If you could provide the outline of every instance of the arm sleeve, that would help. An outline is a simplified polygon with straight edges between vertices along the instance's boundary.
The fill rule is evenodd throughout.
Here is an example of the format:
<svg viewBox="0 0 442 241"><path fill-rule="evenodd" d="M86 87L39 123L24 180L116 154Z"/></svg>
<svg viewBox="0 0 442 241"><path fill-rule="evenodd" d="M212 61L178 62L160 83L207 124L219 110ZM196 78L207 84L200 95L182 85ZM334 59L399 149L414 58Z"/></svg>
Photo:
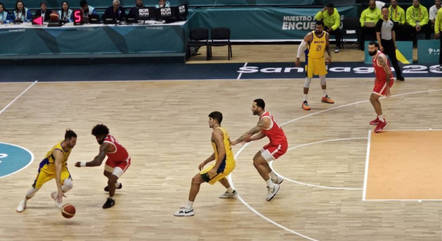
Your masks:
<svg viewBox="0 0 442 241"><path fill-rule="evenodd" d="M382 20L378 20L377 24L376 22L376 28L375 26L376 32L381 32L382 24L383 21Z"/></svg>
<svg viewBox="0 0 442 241"><path fill-rule="evenodd" d="M323 16L322 14L322 10L320 11L315 15L314 19L317 20L322 20Z"/></svg>
<svg viewBox="0 0 442 241"><path fill-rule="evenodd" d="M440 23L442 16L442 11L438 11L438 15L437 13L436 17L434 30L436 34L439 34L440 33L440 29L441 21Z"/></svg>
<svg viewBox="0 0 442 241"><path fill-rule="evenodd" d="M398 10L401 12L400 21L401 24L405 24L405 10L401 9Z"/></svg>
<svg viewBox="0 0 442 241"><path fill-rule="evenodd" d="M409 7L406 12L406 20L409 25L413 27L417 26L416 25L415 21L412 17L411 14L412 16L411 11L412 13L411 8L412 7Z"/></svg>
<svg viewBox="0 0 442 241"><path fill-rule="evenodd" d="M340 27L340 15L337 10L336 8L334 11L334 12L333 16L335 21L334 20L334 25L330 28L333 30L335 30Z"/></svg>
<svg viewBox="0 0 442 241"><path fill-rule="evenodd" d="M361 13L360 20L361 27L364 27L365 21L366 10L365 10Z"/></svg>
<svg viewBox="0 0 442 241"><path fill-rule="evenodd" d="M425 7L421 7L421 11L423 14L423 18L420 23L421 26L428 24L429 20L429 17L427 9Z"/></svg>
<svg viewBox="0 0 442 241"><path fill-rule="evenodd" d="M296 57L299 58L301 57L301 53L303 53L306 48L307 45L305 41L303 39L302 41L298 48L297 55Z"/></svg>

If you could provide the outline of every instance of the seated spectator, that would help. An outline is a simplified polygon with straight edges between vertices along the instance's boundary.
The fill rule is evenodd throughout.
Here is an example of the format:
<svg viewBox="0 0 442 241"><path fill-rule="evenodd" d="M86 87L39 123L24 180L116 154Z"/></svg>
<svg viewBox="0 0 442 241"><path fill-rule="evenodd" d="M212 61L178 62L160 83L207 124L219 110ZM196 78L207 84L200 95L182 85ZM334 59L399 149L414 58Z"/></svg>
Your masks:
<svg viewBox="0 0 442 241"><path fill-rule="evenodd" d="M413 5L408 8L406 12L407 31L412 37L414 44L416 44L417 35L421 33L425 33L425 38L429 40L431 32L430 26L428 23L429 19L428 16L428 12L427 8L419 3L419 0L413 0Z"/></svg>
<svg viewBox="0 0 442 241"><path fill-rule="evenodd" d="M131 18L138 19L139 10L140 8L144 8L144 5L143 0L136 0L136 2L135 7L131 8L128 15L128 18Z"/></svg>
<svg viewBox="0 0 442 241"><path fill-rule="evenodd" d="M390 4L391 4L388 9L389 11L389 18L395 23L396 27L396 39L399 40L407 40L408 35L405 31L405 10L401 7L398 4L397 0L391 0Z"/></svg>
<svg viewBox="0 0 442 241"><path fill-rule="evenodd" d="M440 9L439 9L436 16L434 29L435 33L435 37L436 39L439 38L440 40L440 52L442 49L442 37L440 33L442 30L442 8ZM441 71L442 69L442 54L439 54L439 65Z"/></svg>
<svg viewBox="0 0 442 241"><path fill-rule="evenodd" d="M9 17L10 17L7 10L5 9L4 4L0 2L0 24L10 23L9 22Z"/></svg>
<svg viewBox="0 0 442 241"><path fill-rule="evenodd" d="M377 22L381 19L381 10L377 8L374 0L369 0L369 7L362 12L360 18L361 29L360 34L360 49L364 51L364 41L369 41L369 40L373 41L376 40L376 31L375 27Z"/></svg>
<svg viewBox="0 0 442 241"><path fill-rule="evenodd" d="M40 5L40 9L37 10L34 16L34 17L38 17L41 16L44 22L49 22L50 18L50 13L52 12L48 10L46 2L41 2Z"/></svg>
<svg viewBox="0 0 442 241"><path fill-rule="evenodd" d="M326 6L323 10L318 12L315 16L315 20L320 21L322 20L324 23L324 28L329 34L334 35L336 40L336 44L335 53L338 53L341 46L341 42L342 36L340 28L340 14L339 14L337 9L335 8L333 3L330 3L326 5Z"/></svg>
<svg viewBox="0 0 442 241"><path fill-rule="evenodd" d="M68 2L66 1L62 1L61 6L61 10L58 11L58 16L59 14L60 21L65 22L72 22L73 20L73 10L71 10Z"/></svg>
<svg viewBox="0 0 442 241"><path fill-rule="evenodd" d="M106 19L111 19L120 21L124 21L125 19L125 11L120 5L120 1L118 0L113 0L113 2L112 6L106 9L102 17L104 21Z"/></svg>
<svg viewBox="0 0 442 241"><path fill-rule="evenodd" d="M157 8L170 7L170 3L168 1L164 0L159 0L158 4L154 6Z"/></svg>
<svg viewBox="0 0 442 241"><path fill-rule="evenodd" d="M434 3L435 3L431 8L430 6L429 13L429 19L431 23L431 30L435 29L434 28L436 16L439 9L441 9L441 0L435 0Z"/></svg>
<svg viewBox="0 0 442 241"><path fill-rule="evenodd" d="M30 22L32 19L32 14L30 10L24 6L24 4L22 0L17 0L15 9L12 13L10 19L11 21L18 22Z"/></svg>
<svg viewBox="0 0 442 241"><path fill-rule="evenodd" d="M86 0L81 0L80 3L81 11L82 9L84 19L88 22L89 17L93 16L97 16L97 14L95 8L89 5L88 4Z"/></svg>

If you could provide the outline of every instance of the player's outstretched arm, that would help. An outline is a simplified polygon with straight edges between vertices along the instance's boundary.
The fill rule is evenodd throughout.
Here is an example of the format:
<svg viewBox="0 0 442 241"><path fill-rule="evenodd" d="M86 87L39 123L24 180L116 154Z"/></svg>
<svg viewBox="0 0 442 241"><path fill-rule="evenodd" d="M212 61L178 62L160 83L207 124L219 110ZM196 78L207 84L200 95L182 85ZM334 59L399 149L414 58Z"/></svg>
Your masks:
<svg viewBox="0 0 442 241"><path fill-rule="evenodd" d="M252 136L257 133L264 129L268 128L268 127L270 124L270 120L267 118L261 118L258 122L257 126L254 127L247 132L245 133L237 139L230 143L233 145L235 145L242 142L247 142L252 141Z"/></svg>
<svg viewBox="0 0 442 241"><path fill-rule="evenodd" d="M100 145L100 148L99 153L92 161L88 162L78 162L74 165L77 167L89 167L100 166L103 161L105 158L107 153L111 151L111 144L107 143L104 143Z"/></svg>

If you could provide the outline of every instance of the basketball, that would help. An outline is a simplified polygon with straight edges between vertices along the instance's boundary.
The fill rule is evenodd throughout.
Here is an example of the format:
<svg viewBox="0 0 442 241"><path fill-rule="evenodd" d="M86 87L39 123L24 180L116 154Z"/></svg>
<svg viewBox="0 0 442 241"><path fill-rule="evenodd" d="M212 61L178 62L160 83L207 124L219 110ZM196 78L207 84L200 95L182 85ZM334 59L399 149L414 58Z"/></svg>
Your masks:
<svg viewBox="0 0 442 241"><path fill-rule="evenodd" d="M72 218L75 214L76 210L74 206L73 205L68 203L68 204L63 205L62 210L61 208L61 212L63 216L63 217L68 218Z"/></svg>

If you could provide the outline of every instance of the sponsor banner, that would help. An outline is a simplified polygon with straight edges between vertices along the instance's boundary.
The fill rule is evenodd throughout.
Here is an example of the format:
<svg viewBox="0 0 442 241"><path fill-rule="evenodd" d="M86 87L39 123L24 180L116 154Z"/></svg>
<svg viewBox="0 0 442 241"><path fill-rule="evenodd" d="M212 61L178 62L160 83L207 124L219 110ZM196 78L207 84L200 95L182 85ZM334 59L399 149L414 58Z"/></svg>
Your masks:
<svg viewBox="0 0 442 241"><path fill-rule="evenodd" d="M439 63L440 49L440 40L418 40L417 44L418 46L418 63L421 64L435 64Z"/></svg>

